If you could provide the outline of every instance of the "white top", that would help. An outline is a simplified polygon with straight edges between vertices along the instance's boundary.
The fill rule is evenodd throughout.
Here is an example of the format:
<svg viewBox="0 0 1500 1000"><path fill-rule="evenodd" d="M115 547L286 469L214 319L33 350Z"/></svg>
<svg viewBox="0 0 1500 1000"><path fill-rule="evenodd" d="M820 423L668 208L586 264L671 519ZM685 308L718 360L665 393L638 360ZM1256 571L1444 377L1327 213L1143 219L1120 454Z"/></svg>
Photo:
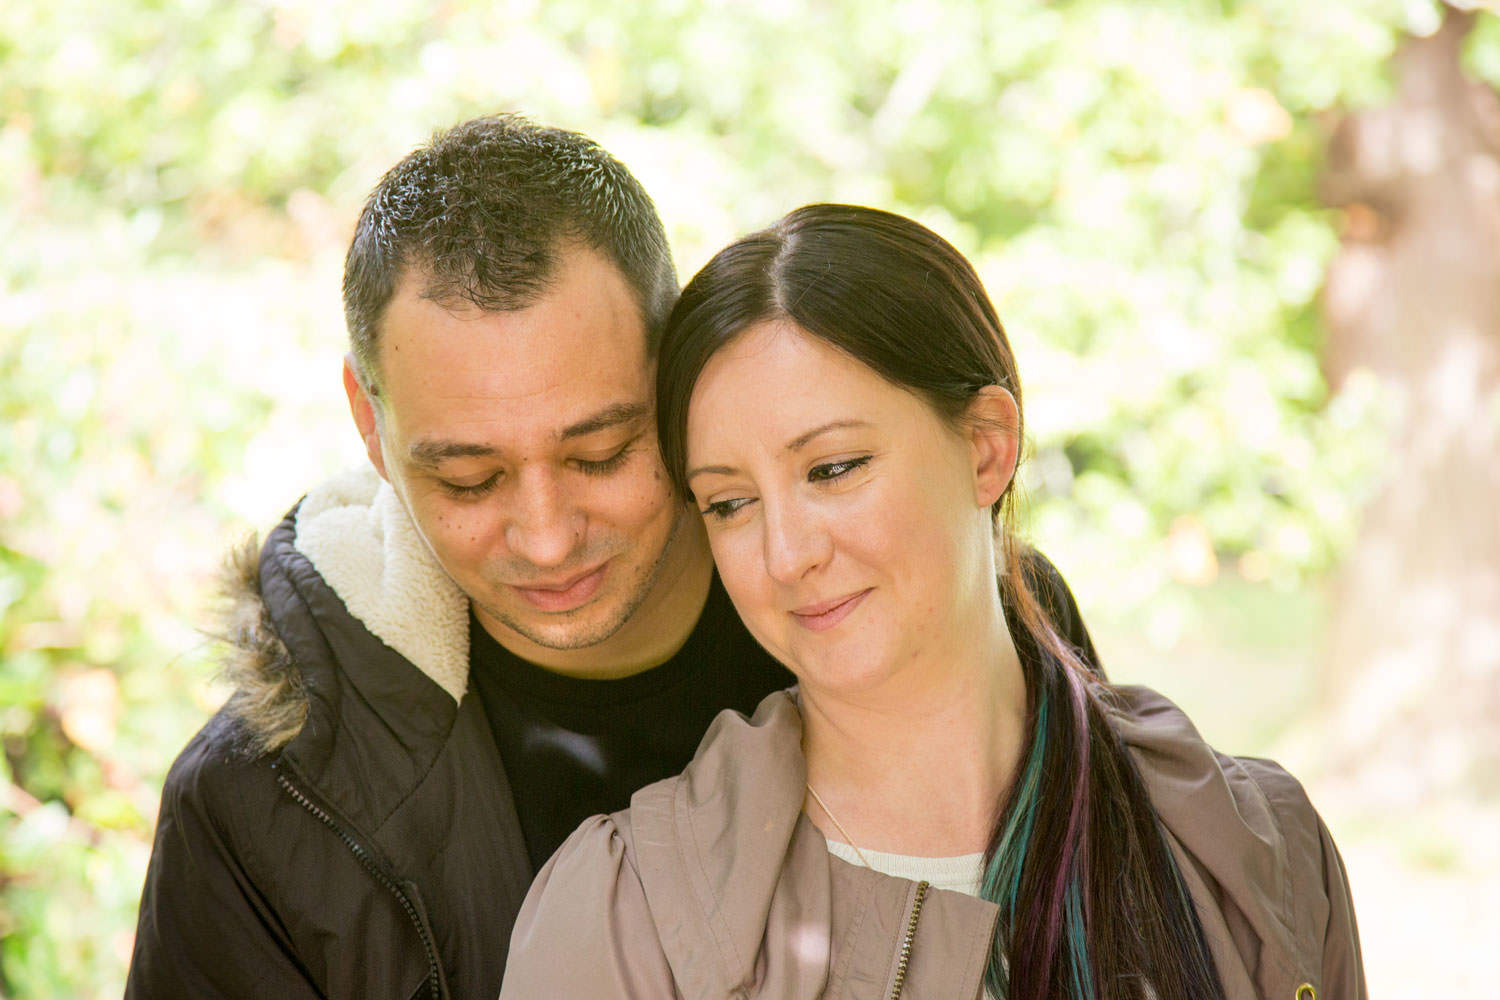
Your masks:
<svg viewBox="0 0 1500 1000"><path fill-rule="evenodd" d="M885 874L918 882L926 881L936 888L961 892L971 896L978 896L983 872L983 852L947 857L922 857L883 852L862 848L862 852L870 868ZM851 864L862 867L866 865L850 845L828 839L827 844L829 853Z"/></svg>

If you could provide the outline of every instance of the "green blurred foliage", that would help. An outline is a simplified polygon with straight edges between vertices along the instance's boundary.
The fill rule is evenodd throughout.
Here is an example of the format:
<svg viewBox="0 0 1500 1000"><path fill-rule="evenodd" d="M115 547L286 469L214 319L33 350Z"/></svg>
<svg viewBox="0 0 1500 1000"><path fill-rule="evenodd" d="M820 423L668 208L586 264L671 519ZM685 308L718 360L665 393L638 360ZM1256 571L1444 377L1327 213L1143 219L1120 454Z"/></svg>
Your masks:
<svg viewBox="0 0 1500 1000"><path fill-rule="evenodd" d="M1346 544L1378 458L1380 393L1364 379L1333 395L1319 371L1317 295L1339 220L1317 203L1316 178L1331 113L1384 95L1386 62L1401 32L1435 27L1438 8L1427 0L1093 0L858 3L854 0L615 4L592 0L326 0L318 4L276 0L12 0L0 7L0 679L0 936L0 994L27 997L119 995L161 779L177 748L219 700L200 627L213 564L238 529L264 524L318 476L349 456L335 373L343 349L337 295L339 257L363 194L384 169L438 126L481 112L515 109L593 134L634 168L657 198L686 275L727 239L808 200L860 200L916 215L951 238L982 270L1020 355L1033 451L1027 474L1032 532L1069 574L1087 607L1125 611L1213 578L1230 560L1244 578L1292 583L1328 570ZM1486 16L1468 53L1475 73L1500 79L1500 28Z"/></svg>

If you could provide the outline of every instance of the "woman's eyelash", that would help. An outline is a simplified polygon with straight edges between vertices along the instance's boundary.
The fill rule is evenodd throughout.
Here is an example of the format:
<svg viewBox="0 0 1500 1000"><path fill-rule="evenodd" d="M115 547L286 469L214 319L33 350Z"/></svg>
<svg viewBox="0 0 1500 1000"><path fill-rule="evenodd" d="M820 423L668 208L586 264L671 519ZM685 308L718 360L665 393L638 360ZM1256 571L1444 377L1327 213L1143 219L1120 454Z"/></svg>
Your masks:
<svg viewBox="0 0 1500 1000"><path fill-rule="evenodd" d="M872 456L866 455L856 458L813 466L808 473L808 481L819 482L826 482L836 480L868 464Z"/></svg>
<svg viewBox="0 0 1500 1000"><path fill-rule="evenodd" d="M750 502L750 498L736 498L727 500L713 502L700 510L705 517L709 517L719 520L724 520L732 516L742 507Z"/></svg>

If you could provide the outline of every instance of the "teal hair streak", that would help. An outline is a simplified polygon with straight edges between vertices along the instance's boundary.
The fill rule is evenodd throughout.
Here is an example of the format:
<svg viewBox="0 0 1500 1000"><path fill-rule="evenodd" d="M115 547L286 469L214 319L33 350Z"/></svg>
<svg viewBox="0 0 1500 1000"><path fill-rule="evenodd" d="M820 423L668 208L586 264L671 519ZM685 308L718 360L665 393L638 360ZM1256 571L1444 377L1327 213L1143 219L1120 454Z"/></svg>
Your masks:
<svg viewBox="0 0 1500 1000"><path fill-rule="evenodd" d="M1094 981L1087 945L1081 881L1076 867L1071 875L1067 891L1064 927L1069 954L1069 964L1074 987L1074 995L1082 1000L1095 1000Z"/></svg>
<svg viewBox="0 0 1500 1000"><path fill-rule="evenodd" d="M980 889L980 896L999 905L1001 913L993 947L995 953L987 971L986 981L989 992L1003 1000L1009 994L1006 951L1011 929L1018 915L1022 875L1039 805L1043 764L1046 759L1049 703L1046 687L1042 684L1034 736L1025 767L996 850L986 867ZM1094 979L1088 953L1080 872L1075 864L1069 873L1063 909L1063 935L1066 940L1074 996L1086 1000L1094 1000Z"/></svg>

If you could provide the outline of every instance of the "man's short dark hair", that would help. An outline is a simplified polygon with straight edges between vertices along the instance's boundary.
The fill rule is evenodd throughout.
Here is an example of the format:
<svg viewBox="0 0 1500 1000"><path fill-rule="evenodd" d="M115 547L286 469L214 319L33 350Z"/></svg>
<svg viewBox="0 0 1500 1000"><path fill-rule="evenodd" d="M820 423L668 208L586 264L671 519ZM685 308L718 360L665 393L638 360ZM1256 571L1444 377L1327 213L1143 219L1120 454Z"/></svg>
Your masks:
<svg viewBox="0 0 1500 1000"><path fill-rule="evenodd" d="M649 356L654 356L663 325L679 289L663 226L651 200L633 174L595 142L578 133L537 125L520 116L507 114L472 119L440 132L389 170L371 193L360 216L346 259L343 288L346 321L360 377L371 391L376 388L379 328L383 314L406 271L415 270L426 284L421 295L451 308L472 305L488 312L527 308L548 288L561 250L573 243L591 247L616 264L636 296L646 326Z"/></svg>

